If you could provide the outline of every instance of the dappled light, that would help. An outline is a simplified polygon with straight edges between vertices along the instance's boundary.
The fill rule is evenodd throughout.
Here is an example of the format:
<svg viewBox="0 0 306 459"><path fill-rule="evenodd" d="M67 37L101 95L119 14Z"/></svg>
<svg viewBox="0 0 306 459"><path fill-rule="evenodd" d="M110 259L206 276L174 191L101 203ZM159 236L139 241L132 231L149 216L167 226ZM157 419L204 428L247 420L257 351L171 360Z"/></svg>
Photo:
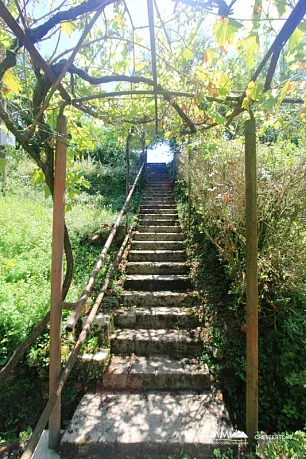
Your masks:
<svg viewBox="0 0 306 459"><path fill-rule="evenodd" d="M0 387L0 455L25 459L42 459L32 454L48 424L48 446L55 451L61 445L61 457L184 459L208 457L279 458L295 459L306 456L305 354L306 204L306 111L305 0L146 0L59 0L43 2L10 0L0 2ZM263 440L257 435L260 430L269 436ZM287 434L272 439L274 432Z"/></svg>

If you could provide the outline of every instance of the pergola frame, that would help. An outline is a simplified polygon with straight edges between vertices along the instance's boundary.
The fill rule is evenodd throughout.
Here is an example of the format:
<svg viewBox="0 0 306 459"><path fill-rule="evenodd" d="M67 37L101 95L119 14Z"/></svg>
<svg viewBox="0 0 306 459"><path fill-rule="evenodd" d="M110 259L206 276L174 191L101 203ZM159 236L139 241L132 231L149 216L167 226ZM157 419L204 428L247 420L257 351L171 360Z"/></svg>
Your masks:
<svg viewBox="0 0 306 459"><path fill-rule="evenodd" d="M2 2L0 2L0 15L19 41L28 51L33 60L49 79L52 85L41 111L46 109L54 92L58 90L63 100L57 124L53 226L51 298L51 309L42 320L31 339L27 339L27 347L17 351L7 365L0 373L0 385L12 370L27 348L41 332L50 318L50 371L49 400L21 459L30 459L43 430L49 420L49 444L53 449L57 446L60 434L60 394L76 359L106 289L105 285L91 311L89 317L65 368L61 369L60 345L61 341L61 322L62 308L75 308L67 325L68 329L73 329L92 287L95 277L101 266L108 249L101 254L79 301L72 304L62 302L64 219L65 184L67 135L67 120L64 114L65 107L71 105L87 113L81 103L98 98L119 97L130 95L147 95L155 98L155 128L158 135L158 110L157 103L159 95L169 102L175 97L194 97L193 94L165 90L158 85L154 23L154 9L153 0L147 0L151 48L153 81L146 79L136 79L135 82L145 82L153 86L153 90L135 90L105 93L79 98L72 98L64 88L61 82L66 72L74 60L83 43L105 6L116 2L119 0L105 0L97 3L93 17L84 31L59 76L55 75L49 65L35 48L33 34L24 32ZM258 298L257 275L257 201L256 178L256 130L254 117L250 109L250 120L246 121L245 128L246 216L246 260L247 346L246 350L247 362L246 387L246 432L252 440L258 428ZM280 52L306 13L306 0L299 0L250 80L255 82L267 63L270 61L264 87L266 92L270 88ZM227 119L226 126L239 114L243 112L242 103L246 93L246 89L240 96L221 99L211 97L206 99L221 103L236 104ZM171 103L188 127L187 133L191 134L215 127L216 123L198 129L180 106L176 103ZM136 184L130 189L127 185L127 199L107 242L109 247L121 219L126 212ZM302 99L285 99L281 103L303 103ZM25 135L27 139L31 137L35 129L35 121ZM0 114L9 128L9 122L0 110ZM137 176L137 180L145 167L144 163ZM118 264L120 256L120 250L116 259ZM155 0L155 10L159 14ZM128 79L122 81L133 81Z"/></svg>

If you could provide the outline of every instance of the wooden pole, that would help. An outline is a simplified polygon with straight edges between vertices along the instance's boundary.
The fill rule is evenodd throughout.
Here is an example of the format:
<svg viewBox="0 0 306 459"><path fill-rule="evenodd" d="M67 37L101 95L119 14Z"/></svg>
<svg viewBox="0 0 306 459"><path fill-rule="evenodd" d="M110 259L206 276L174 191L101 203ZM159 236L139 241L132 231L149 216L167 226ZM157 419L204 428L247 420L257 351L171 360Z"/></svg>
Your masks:
<svg viewBox="0 0 306 459"><path fill-rule="evenodd" d="M190 140L189 138L188 153L188 231L190 234L191 228L191 151Z"/></svg>
<svg viewBox="0 0 306 459"><path fill-rule="evenodd" d="M258 429L258 293L257 260L258 241L257 230L257 175L256 152L256 130L255 119L251 113L251 119L245 122L245 170L246 192L246 432L250 441L252 441Z"/></svg>
<svg viewBox="0 0 306 459"><path fill-rule="evenodd" d="M152 72L154 84L154 88L155 94L154 96L155 100L155 123L156 137L158 134L158 102L157 93L158 87L157 74L156 51L155 34L154 13L153 4L153 0L147 0L147 4L149 24L150 38L151 50Z"/></svg>
<svg viewBox="0 0 306 459"><path fill-rule="evenodd" d="M0 160L1 158L4 162L4 164L2 174L2 193L4 197L6 193L7 181L7 165L6 158L5 147L1 146L0 147Z"/></svg>
<svg viewBox="0 0 306 459"><path fill-rule="evenodd" d="M65 116L60 114L57 121L57 131L58 135L56 145L54 196L53 227L52 244L51 290L50 327L50 354L49 377L49 397L51 397L56 388L58 379L61 373L61 352L62 300L63 266L64 234L64 216L65 194L66 166L66 148L67 120ZM59 397L49 419L49 448L54 449L58 446L60 438L61 414L61 398Z"/></svg>
<svg viewBox="0 0 306 459"><path fill-rule="evenodd" d="M148 157L148 149L146 145L145 149L144 166L144 184L148 183L147 182L147 173Z"/></svg>
<svg viewBox="0 0 306 459"><path fill-rule="evenodd" d="M105 279L102 289L95 302L95 303L90 312L74 347L70 354L66 365L56 383L55 389L49 399L43 411L23 454L20 459L31 459L40 438L46 425L51 413L56 405L56 402L59 397L66 382L77 360L77 357L80 352L97 312L109 284L111 278L123 255L123 253L127 243L131 235L132 227L124 240L118 253Z"/></svg>
<svg viewBox="0 0 306 459"><path fill-rule="evenodd" d="M129 195L126 200L116 220L101 252L97 260L92 272L82 293L80 298L77 302L73 303L62 303L63 308L68 308L73 307L74 310L71 316L66 325L66 330L70 332L75 328L77 321L83 309L87 299L92 290L95 280L99 272L107 254L111 244L115 236L120 223L128 208L131 199L141 174L144 168L144 165L142 165L135 179L134 183L131 188Z"/></svg>
<svg viewBox="0 0 306 459"><path fill-rule="evenodd" d="M132 134L133 133L129 132L126 142L126 198L127 198L130 192L130 142ZM128 216L128 210L126 213L126 222L125 231L127 234L129 225Z"/></svg>
<svg viewBox="0 0 306 459"><path fill-rule="evenodd" d="M147 163L147 152L145 140L145 134L143 131L142 136L142 161L144 164L144 175L143 184L145 183L146 179L145 180L146 175Z"/></svg>

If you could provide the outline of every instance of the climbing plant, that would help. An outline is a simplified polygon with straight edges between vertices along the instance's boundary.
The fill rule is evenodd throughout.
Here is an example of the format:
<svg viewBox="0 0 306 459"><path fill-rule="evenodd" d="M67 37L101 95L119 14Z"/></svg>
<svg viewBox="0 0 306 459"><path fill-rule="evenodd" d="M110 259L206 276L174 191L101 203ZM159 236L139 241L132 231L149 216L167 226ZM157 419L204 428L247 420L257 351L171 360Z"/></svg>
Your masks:
<svg viewBox="0 0 306 459"><path fill-rule="evenodd" d="M167 138L206 130L216 125L225 126L232 134L237 127L233 119L253 106L257 107L263 119L262 135L267 128L276 127L283 123L279 113L280 105L294 100L300 104L300 120L304 124L305 70L306 63L304 47L306 1L276 1L257 0L244 11L245 18L241 16L235 2L188 0L162 2L154 0L156 54L151 55L145 7L141 21L131 2L115 0L76 2L72 5L67 1L38 5L31 1L23 5L16 1L9 0L0 4L1 25L0 32L0 78L2 93L0 116L6 127L16 137L18 144L36 161L38 168L37 181L41 171L51 194L53 194L55 132L55 121L63 99L69 106L69 135L72 139L70 152L75 157L75 146L93 146L97 137L88 126L88 119L104 125L115 125L119 135L126 135L131 124L145 127L148 141L155 136L154 123L157 114L159 132ZM65 242L67 269L64 289L67 294L73 271L73 257L66 227ZM72 175L67 183L74 187L81 178ZM158 68L157 83L151 75L155 62ZM159 93L156 106L153 90Z"/></svg>

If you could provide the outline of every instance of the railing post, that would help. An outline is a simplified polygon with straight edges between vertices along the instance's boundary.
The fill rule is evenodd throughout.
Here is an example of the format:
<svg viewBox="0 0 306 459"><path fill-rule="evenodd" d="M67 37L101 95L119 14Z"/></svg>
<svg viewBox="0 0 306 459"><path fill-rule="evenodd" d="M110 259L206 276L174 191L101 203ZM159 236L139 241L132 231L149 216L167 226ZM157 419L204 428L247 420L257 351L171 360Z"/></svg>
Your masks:
<svg viewBox="0 0 306 459"><path fill-rule="evenodd" d="M144 184L146 184L147 180L147 166L148 162L147 157L148 156L147 149L148 151L147 147L145 147L144 162Z"/></svg>
<svg viewBox="0 0 306 459"><path fill-rule="evenodd" d="M188 151L188 233L190 233L191 229L191 151L190 140L189 138Z"/></svg>
<svg viewBox="0 0 306 459"><path fill-rule="evenodd" d="M6 193L7 181L7 167L6 158L5 147L1 146L0 147L0 160L1 158L4 162L2 173L2 193L4 197Z"/></svg>
<svg viewBox="0 0 306 459"><path fill-rule="evenodd" d="M66 166L66 148L67 120L65 116L60 114L57 121L57 134L55 168L54 191L53 220L52 251L51 284L50 332L50 354L49 377L49 397L53 394L59 377L61 372L61 340L62 310L61 306L62 298L63 266L64 232L64 216L65 194ZM61 399L60 396L49 418L49 448L54 449L58 446L60 438L61 414Z"/></svg>
<svg viewBox="0 0 306 459"><path fill-rule="evenodd" d="M245 122L245 171L246 193L246 432L250 440L252 441L258 429L258 293L257 260L258 241L257 232L257 172L256 149L256 126L254 117L251 112L251 119Z"/></svg>
<svg viewBox="0 0 306 459"><path fill-rule="evenodd" d="M141 139L142 141L142 158L144 165L145 163L144 170L144 177L146 176L146 172L147 158L147 151L145 143L145 134L143 131Z"/></svg>
<svg viewBox="0 0 306 459"><path fill-rule="evenodd" d="M132 134L132 132L131 130L128 134L126 142L126 199L129 194L130 190L130 142ZM127 234L129 226L128 215L128 210L126 213L126 222L125 231Z"/></svg>

